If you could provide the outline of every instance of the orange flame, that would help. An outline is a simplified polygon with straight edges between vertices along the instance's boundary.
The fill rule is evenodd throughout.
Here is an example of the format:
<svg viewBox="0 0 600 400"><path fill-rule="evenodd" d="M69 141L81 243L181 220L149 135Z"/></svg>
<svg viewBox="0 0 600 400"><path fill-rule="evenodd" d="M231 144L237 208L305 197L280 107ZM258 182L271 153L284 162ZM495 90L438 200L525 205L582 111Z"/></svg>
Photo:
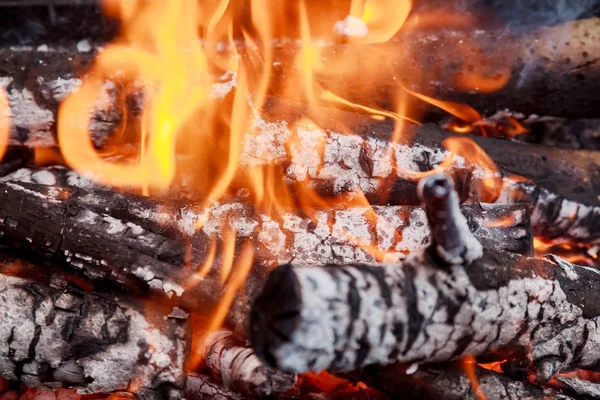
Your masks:
<svg viewBox="0 0 600 400"><path fill-rule="evenodd" d="M10 121L11 111L9 102L8 97L5 91L0 87L0 161L4 156L8 147L8 143L10 136Z"/></svg>
<svg viewBox="0 0 600 400"><path fill-rule="evenodd" d="M467 356L462 359L461 362L463 368L471 384L474 393L478 400L487 400L487 398L480 386L476 371L477 366L475 358L472 356Z"/></svg>
<svg viewBox="0 0 600 400"><path fill-rule="evenodd" d="M69 166L103 184L150 194L162 193L183 182L194 197L204 199L193 208L202 210L211 202L242 196L267 218L278 219L290 209L300 209L304 217L312 218L319 209L338 205L364 207L364 218L374 225L378 217L360 189L350 195L328 198L319 195L309 178L288 182L289 157L318 174L324 166L327 110L330 106L378 120L389 119L396 122L391 141L406 144L404 124L419 124L414 105L423 101L442 109L474 127L483 118L470 106L434 98L419 86L435 77L438 68L426 71L411 61L413 49L404 40L409 33L421 34L440 25L461 29L472 28L476 22L472 16L437 12L413 13L411 0L352 0L348 2L318 2L306 0L291 3L262 0L252 0L243 7L228 0L130 1L104 0L104 12L122 21L120 37L99 53L92 67L83 78L81 87L60 104L57 126L61 155ZM223 228L222 243L211 242L201 265L188 265L189 278L185 287L200 286L208 274L216 273L223 288L220 304L208 325L217 329L251 268L254 252L246 245L240 250L238 233L232 228ZM411 180L452 167L458 160L475 167L483 201L492 201L498 195L500 182L494 164L476 144L466 138L450 138L444 143L451 155L434 172L395 171ZM96 109L105 106L103 96L108 80L117 84L123 120L107 146L97 149L91 141L90 122ZM451 83L453 89L488 91L500 87L507 78L502 66L491 73L463 66ZM348 234L345 239L381 261L388 256L369 240ZM125 99L132 97L144 104L141 115L127 112ZM337 133L354 134L353 121L336 121ZM310 160L302 153L305 132L312 132ZM268 124L277 124L276 132L266 132L277 147L263 141ZM384 157L395 166L395 147L390 145ZM35 157L42 164L56 155L40 151ZM197 219L195 229L203 229L208 213ZM380 100L383 87L390 103L383 106ZM466 58L465 45L455 51L460 58ZM359 83L360 93L356 94L347 82Z"/></svg>

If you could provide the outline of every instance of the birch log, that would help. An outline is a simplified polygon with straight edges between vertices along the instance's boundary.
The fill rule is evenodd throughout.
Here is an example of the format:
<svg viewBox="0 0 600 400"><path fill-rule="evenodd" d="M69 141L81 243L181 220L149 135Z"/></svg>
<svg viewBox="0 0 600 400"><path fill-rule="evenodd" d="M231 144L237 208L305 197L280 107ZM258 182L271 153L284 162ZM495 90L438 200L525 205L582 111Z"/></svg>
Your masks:
<svg viewBox="0 0 600 400"><path fill-rule="evenodd" d="M348 371L365 365L401 362L418 364L447 361L466 355L484 355L497 350L509 349L520 353L531 362L539 381L546 381L558 372L577 368L592 369L598 365L600 332L596 327L600 319L597 294L600 287L600 273L595 269L574 265L555 257L544 260L486 248L480 258L470 263L450 265L440 262L438 246L432 246L412 254L399 264L321 266L283 265L271 273L262 292L253 304L250 319L250 338L257 355L274 367L291 372L330 370ZM457 201L449 197L449 204L460 223ZM429 223L434 226L438 221L430 217Z"/></svg>
<svg viewBox="0 0 600 400"><path fill-rule="evenodd" d="M293 374L283 373L263 364L254 353L252 349L248 348L244 344L234 337L232 331L218 330L204 336L199 350L202 356L205 367L218 379L222 381L225 387L246 395L260 398L279 395L291 389L297 383L297 376Z"/></svg>

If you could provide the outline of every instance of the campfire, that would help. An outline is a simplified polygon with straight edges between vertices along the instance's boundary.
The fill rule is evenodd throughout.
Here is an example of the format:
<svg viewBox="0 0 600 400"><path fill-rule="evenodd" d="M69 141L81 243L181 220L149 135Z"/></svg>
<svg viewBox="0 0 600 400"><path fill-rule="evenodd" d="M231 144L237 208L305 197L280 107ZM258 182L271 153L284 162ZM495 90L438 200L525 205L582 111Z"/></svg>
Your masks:
<svg viewBox="0 0 600 400"><path fill-rule="evenodd" d="M375 400L396 399L600 399L600 112L600 20L593 2L543 4L530 9L520 1L350 0L339 1L47 0L0 1L0 142L0 400L185 399Z"/></svg>

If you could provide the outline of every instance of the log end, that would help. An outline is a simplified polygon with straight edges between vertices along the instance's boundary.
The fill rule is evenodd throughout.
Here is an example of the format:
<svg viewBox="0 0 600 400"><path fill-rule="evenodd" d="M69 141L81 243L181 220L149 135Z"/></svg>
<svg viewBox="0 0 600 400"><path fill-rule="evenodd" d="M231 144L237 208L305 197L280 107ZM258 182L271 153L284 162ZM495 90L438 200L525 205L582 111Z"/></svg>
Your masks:
<svg viewBox="0 0 600 400"><path fill-rule="evenodd" d="M279 367L276 358L271 351L271 346L279 347L282 342L286 342L299 323L301 300L298 281L290 263L279 267L270 274L262 292L255 300L249 316L249 338L256 355L268 365L274 367Z"/></svg>

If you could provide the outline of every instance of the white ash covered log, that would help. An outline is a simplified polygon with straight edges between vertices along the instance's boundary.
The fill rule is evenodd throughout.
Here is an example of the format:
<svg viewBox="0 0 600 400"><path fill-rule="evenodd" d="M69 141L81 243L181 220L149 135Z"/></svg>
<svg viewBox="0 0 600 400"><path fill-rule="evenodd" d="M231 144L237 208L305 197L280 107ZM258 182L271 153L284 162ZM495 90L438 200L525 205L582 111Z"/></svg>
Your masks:
<svg viewBox="0 0 600 400"><path fill-rule="evenodd" d="M496 350L520 352L530 361L538 380L546 381L557 372L579 368L596 368L600 355L598 351L600 332L597 328L600 317L599 301L600 275L596 270L571 264L556 257L548 259L533 259L512 253L485 248L479 259L461 264L450 263L443 257L448 248L440 253L438 239L432 246L412 254L400 264L321 266L283 265L271 273L262 292L253 304L250 319L250 338L257 355L274 367L293 372L329 370L347 371L367 365L400 362L420 364L452 360L465 355L484 355ZM454 243L449 248L464 247L472 252L478 245L469 238L462 242ZM457 226L462 225L458 204L449 196Z"/></svg>
<svg viewBox="0 0 600 400"><path fill-rule="evenodd" d="M240 160L247 165L282 164L285 168L285 181L291 184L302 183L312 187L323 196L353 196L362 191L372 204L419 204L416 187L418 174L438 167L451 155L442 144L446 139L463 137L443 130L431 124L406 129L403 143L389 143L395 125L388 122L379 123L365 122L357 114L334 111L335 115L354 122L356 134L350 135L315 127L291 129L286 122L255 121L254 130L246 135ZM486 137L471 137L497 165L505 187L512 186L514 175L530 180L537 188L570 201L574 205L584 207L600 207L600 201L596 195L600 190L600 153L587 151L546 147ZM489 172L460 156L455 156L447 171L455 177L458 191L463 202L479 196L483 178L490 176ZM541 200L530 204L536 218L531 223L540 232L553 227L555 215L546 214L549 210L541 197L529 197L528 200ZM511 189L509 197L503 192L502 202L522 201L527 192L514 194ZM579 234L575 239L581 242L595 243L596 237ZM487 193L485 201L498 201L497 193ZM323 128L336 125L322 117ZM295 138L292 146L285 146L285 140ZM287 103L297 110L301 109L298 103ZM295 112L289 112L286 117L295 118ZM596 225L592 231L600 230Z"/></svg>
<svg viewBox="0 0 600 400"><path fill-rule="evenodd" d="M175 202L167 203L141 196L105 191L14 182L0 182L1 225L2 241L25 255L35 254L38 258L62 264L81 271L91 278L114 280L131 289L152 288L171 296L181 304L191 307L210 307L217 303L223 283L219 252L230 232L237 232L237 244L248 241L254 245L256 264L268 267L295 260L307 263L337 263L378 261L368 248L375 249L389 260L399 260L428 242L430 236L424 210L419 207L408 206L361 208L316 211L307 217L291 212L278 218L271 218L242 203L216 203L201 211ZM527 208L521 205L496 205L476 204L463 206L469 228L485 245L526 254L531 253L531 236ZM196 274L211 251L217 254L213 267L192 286Z"/></svg>
<svg viewBox="0 0 600 400"><path fill-rule="evenodd" d="M556 390L540 387L528 382L519 381L502 374L476 366L472 366L477 382L477 386L471 381L461 365L451 364L424 366L420 367L415 371L407 371L410 367L400 364L395 364L383 367L373 366L352 373L352 377L377 388L395 399L410 399L414 398L446 400L477 400L483 398L490 400L518 399L523 400L573 400L573 398Z"/></svg>
<svg viewBox="0 0 600 400"><path fill-rule="evenodd" d="M189 352L190 331L186 313L175 310L167 310L140 302L129 295L94 288L76 278L2 254L0 266L0 292L3 313L0 319L0 375L10 380L17 380L30 387L46 389L75 388L81 393L108 393L120 390L132 390L142 399L180 399L185 385L187 356Z"/></svg>
<svg viewBox="0 0 600 400"><path fill-rule="evenodd" d="M204 367L213 374L213 376L223 382L223 385L227 388L246 395L260 398L279 395L291 389L297 383L297 375L286 373L274 369L266 365L257 357L252 349L244 345L244 343L234 337L232 332L227 330L218 330L205 335L198 350L202 356Z"/></svg>

